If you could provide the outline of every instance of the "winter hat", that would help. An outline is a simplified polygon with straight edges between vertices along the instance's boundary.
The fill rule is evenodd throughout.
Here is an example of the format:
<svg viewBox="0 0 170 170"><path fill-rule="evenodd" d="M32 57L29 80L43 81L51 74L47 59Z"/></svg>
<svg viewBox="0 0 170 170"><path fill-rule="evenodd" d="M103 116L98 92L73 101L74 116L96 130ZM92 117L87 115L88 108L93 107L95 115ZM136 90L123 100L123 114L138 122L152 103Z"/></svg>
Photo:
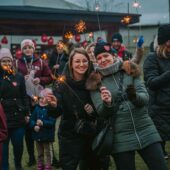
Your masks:
<svg viewBox="0 0 170 170"><path fill-rule="evenodd" d="M123 43L122 35L119 33L115 33L112 37L112 42L115 40L117 40L121 43Z"/></svg>
<svg viewBox="0 0 170 170"><path fill-rule="evenodd" d="M170 40L170 24L166 25L163 25L159 27L158 32L158 45L159 45L163 44L169 40Z"/></svg>
<svg viewBox="0 0 170 170"><path fill-rule="evenodd" d="M13 59L13 58L11 53L9 49L7 48L1 48L0 51L0 60L5 57L7 57L11 59L12 61Z"/></svg>
<svg viewBox="0 0 170 170"><path fill-rule="evenodd" d="M112 46L108 43L104 42L100 43L97 43L95 47L94 52L95 57L96 57L100 54L106 52L112 54L115 52L111 47Z"/></svg>
<svg viewBox="0 0 170 170"><path fill-rule="evenodd" d="M29 46L31 46L35 51L35 46L32 40L28 39L26 39L22 41L21 44L21 49L22 51L24 47L28 45Z"/></svg>
<svg viewBox="0 0 170 170"><path fill-rule="evenodd" d="M39 97L45 97L49 94L52 94L52 90L49 88L45 88L40 92Z"/></svg>

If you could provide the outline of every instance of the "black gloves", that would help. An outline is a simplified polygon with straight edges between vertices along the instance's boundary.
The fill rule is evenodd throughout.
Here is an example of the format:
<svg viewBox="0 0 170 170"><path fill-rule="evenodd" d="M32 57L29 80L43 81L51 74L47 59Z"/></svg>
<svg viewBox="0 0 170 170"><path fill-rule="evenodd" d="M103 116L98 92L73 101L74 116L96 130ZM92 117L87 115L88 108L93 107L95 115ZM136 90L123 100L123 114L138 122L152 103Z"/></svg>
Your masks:
<svg viewBox="0 0 170 170"><path fill-rule="evenodd" d="M126 90L127 96L130 101L132 101L136 99L136 90L134 86L135 85L128 85Z"/></svg>

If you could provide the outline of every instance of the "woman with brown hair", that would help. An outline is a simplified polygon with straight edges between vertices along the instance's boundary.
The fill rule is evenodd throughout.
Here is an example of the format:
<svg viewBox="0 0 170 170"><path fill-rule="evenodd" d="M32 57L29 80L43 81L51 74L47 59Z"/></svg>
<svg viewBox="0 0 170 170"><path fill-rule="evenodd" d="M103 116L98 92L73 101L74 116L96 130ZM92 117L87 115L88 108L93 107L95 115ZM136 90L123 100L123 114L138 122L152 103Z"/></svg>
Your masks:
<svg viewBox="0 0 170 170"><path fill-rule="evenodd" d="M91 65L89 57L86 51L82 48L76 48L71 51L69 58L68 64L66 66L64 74L65 78L65 82L57 83L59 87L56 87L55 92L58 99L58 110L61 114L61 120L58 133L59 139L59 155L61 163L62 170L75 170L78 166L80 160L87 159L87 166L92 170L96 170L100 168L100 164L99 164L97 159L94 154L91 150L91 141L95 132L94 124L96 119L96 113L93 106L90 96L89 92L86 88L85 85L88 74L90 70ZM80 121L84 121L90 126L84 126L83 129L79 129L78 122L82 122Z"/></svg>

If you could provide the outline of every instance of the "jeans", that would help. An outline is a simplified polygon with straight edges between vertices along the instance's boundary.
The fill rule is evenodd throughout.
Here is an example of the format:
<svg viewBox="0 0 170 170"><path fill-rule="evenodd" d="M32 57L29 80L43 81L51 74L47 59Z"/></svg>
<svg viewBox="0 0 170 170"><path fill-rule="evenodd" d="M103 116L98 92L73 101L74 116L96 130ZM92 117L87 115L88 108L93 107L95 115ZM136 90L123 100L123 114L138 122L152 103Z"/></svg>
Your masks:
<svg viewBox="0 0 170 170"><path fill-rule="evenodd" d="M13 147L14 161L16 169L22 168L21 167L21 162L23 151L23 140L25 133L25 128L23 127L19 127L21 128L12 128L8 129L8 136L7 140L3 143L3 151L2 156L3 154L2 163L2 170L9 170L9 161L8 163L9 155L9 143L11 139L12 147Z"/></svg>
<svg viewBox="0 0 170 170"><path fill-rule="evenodd" d="M32 130L29 126L28 124L26 127L25 136L25 138L26 146L29 157L29 161L35 161L34 148L34 141L32 137Z"/></svg>
<svg viewBox="0 0 170 170"><path fill-rule="evenodd" d="M165 161L164 156L161 145L160 143L155 143L148 146L147 147L137 151L139 154L143 159L147 166L149 170L168 170L168 168ZM126 152L123 152L115 154L113 156L117 169L118 170L135 170L135 151L130 151Z"/></svg>

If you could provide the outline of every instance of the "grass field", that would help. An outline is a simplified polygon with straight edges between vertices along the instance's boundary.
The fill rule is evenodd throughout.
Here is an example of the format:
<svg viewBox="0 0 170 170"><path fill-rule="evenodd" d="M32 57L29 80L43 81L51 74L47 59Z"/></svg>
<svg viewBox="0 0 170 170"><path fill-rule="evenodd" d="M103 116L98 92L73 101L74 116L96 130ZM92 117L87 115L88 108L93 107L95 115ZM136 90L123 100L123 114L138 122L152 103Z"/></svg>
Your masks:
<svg viewBox="0 0 170 170"><path fill-rule="evenodd" d="M22 161L23 159L22 163L24 170L36 170L36 166L28 167L27 166L28 159L28 155L26 151L26 147L24 145L24 152L23 157ZM136 170L148 170L148 169L143 161L137 153L136 155ZM14 166L13 159L12 147L10 147L10 161L9 159L10 165L10 170L15 170ZM55 154L58 158L58 141L57 137L55 143L54 141ZM114 162L111 158L111 164L109 170L116 170L114 163ZM170 152L170 142L167 142L166 146L166 150L169 154ZM170 157L168 161L167 159L167 162L169 170L170 170ZM58 130L58 123L57 121L57 127L56 127ZM53 170L54 170L57 168L53 167ZM60 170L62 169L57 169L59 170Z"/></svg>

